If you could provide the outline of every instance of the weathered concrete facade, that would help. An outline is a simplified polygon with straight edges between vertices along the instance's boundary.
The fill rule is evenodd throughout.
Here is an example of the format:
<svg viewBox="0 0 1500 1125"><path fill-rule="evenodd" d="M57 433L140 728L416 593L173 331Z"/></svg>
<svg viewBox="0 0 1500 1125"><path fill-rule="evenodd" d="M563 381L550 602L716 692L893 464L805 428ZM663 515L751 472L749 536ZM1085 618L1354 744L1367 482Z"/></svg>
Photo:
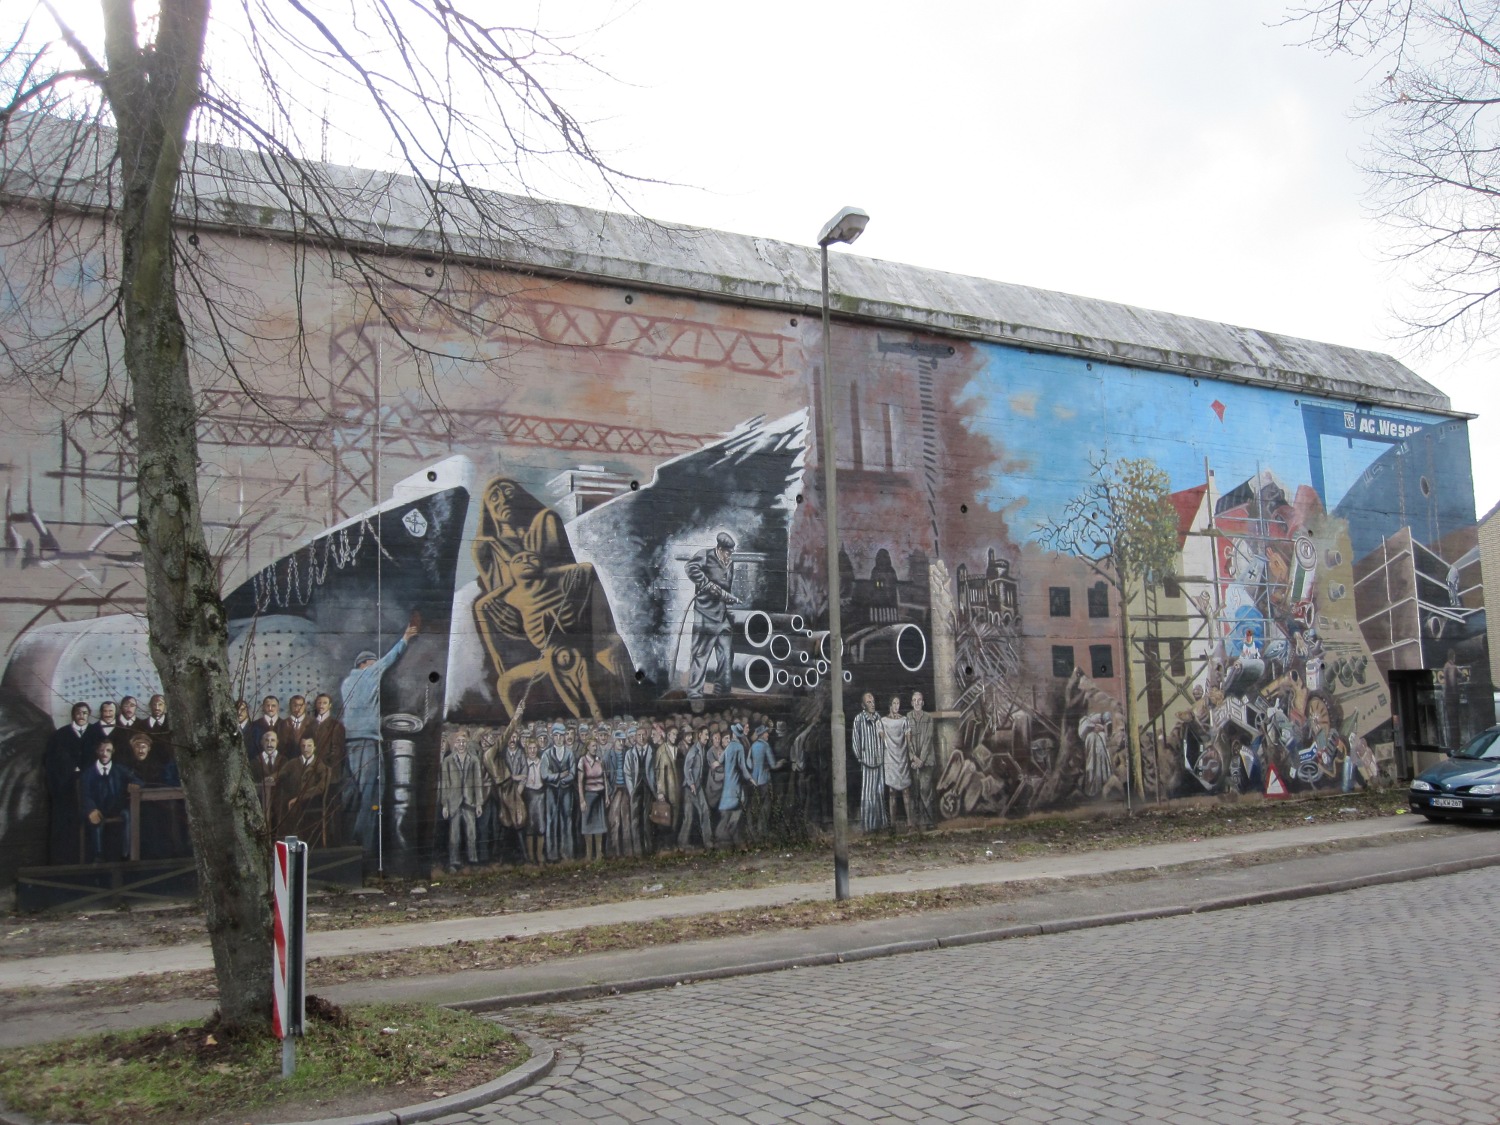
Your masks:
<svg viewBox="0 0 1500 1125"><path fill-rule="evenodd" d="M218 153L199 181L182 251L213 270L235 302L229 328L259 397L204 367L203 492L224 561L233 643L252 720L266 697L327 696L345 721L318 823L301 829L401 864L634 852L725 834L792 830L828 815L827 648L818 434L817 254L807 248L520 200L526 245L474 245L436 259L419 231L411 183L348 171L338 175L389 255L385 313L286 242L286 221L235 155ZM1403 740L1453 743L1478 722L1490 678L1465 420L1441 393L1389 357L1095 301L836 254L834 344L846 659L856 822L868 829L1126 799L1129 714L1139 728L1144 798L1369 784L1400 769ZM46 776L72 702L148 698L159 689L146 652L133 517L132 421L103 362L88 386L6 390L8 505L0 807L0 867L79 861L93 847ZM8 308L64 319L100 297L85 269L72 292L27 289L26 205L4 212ZM1173 543L1170 580L1122 583L1099 547L1134 535ZM1047 550L1040 532L1086 513L1107 528L1086 550ZM1107 510L1074 502L1135 472L1156 488L1115 488ZM727 752L717 794L697 807L690 785ZM777 768L735 784L735 758L766 753ZM363 654L377 656L373 710L354 681ZM482 315L467 323L433 313L435 292ZM154 818L149 847L171 850L169 813ZM170 736L159 737L149 759L170 758Z"/></svg>

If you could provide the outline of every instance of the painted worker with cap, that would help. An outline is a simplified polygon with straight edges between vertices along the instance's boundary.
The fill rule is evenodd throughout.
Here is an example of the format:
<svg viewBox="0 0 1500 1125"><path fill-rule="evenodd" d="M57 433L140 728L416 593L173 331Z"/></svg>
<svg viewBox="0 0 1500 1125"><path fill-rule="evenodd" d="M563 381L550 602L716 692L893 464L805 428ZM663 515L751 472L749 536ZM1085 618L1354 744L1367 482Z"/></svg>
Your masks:
<svg viewBox="0 0 1500 1125"><path fill-rule="evenodd" d="M475 866L479 861L477 842L478 818L485 802L482 767L478 755L471 753L468 731L460 725L445 733L446 749L441 758L438 796L442 817L448 821L448 872L460 871L460 845L466 844L468 865Z"/></svg>
<svg viewBox="0 0 1500 1125"><path fill-rule="evenodd" d="M381 681L384 673L400 659L419 626L414 620L383 658L377 659L375 651L363 650L355 657L353 669L346 675L341 685L342 719L345 728L346 772L352 783L346 790L353 805L353 833L368 855L376 851L379 830L381 730L380 697Z"/></svg>
<svg viewBox="0 0 1500 1125"><path fill-rule="evenodd" d="M697 551L685 565L685 572L694 585L693 607L695 615L687 692L689 699L702 699L711 659L717 661L714 674L716 695L727 696L731 689L733 622L730 608L740 602L732 592L734 537L722 531L717 535L715 548Z"/></svg>
<svg viewBox="0 0 1500 1125"><path fill-rule="evenodd" d="M649 741L649 728L644 720L633 729L631 744L626 752L624 765L626 790L628 794L632 828L636 849L629 854L648 854L653 850L654 836L650 815L654 796L654 750Z"/></svg>
<svg viewBox="0 0 1500 1125"><path fill-rule="evenodd" d="M577 772L576 756L568 738L568 729L562 721L551 724L551 742L541 756L541 775L546 795L547 818L545 834L545 858L551 862L575 859L576 786Z"/></svg>
<svg viewBox="0 0 1500 1125"><path fill-rule="evenodd" d="M769 739L770 729L768 724L761 722L755 726L747 758L751 774L751 783L747 791L747 801L752 829L757 838L763 838L769 830L772 800L772 783L776 762Z"/></svg>
<svg viewBox="0 0 1500 1125"><path fill-rule="evenodd" d="M627 783L626 763L634 728L619 724L613 732L613 745L603 754L606 788L606 829L608 854L612 856L635 856L641 852L632 815L630 793Z"/></svg>
<svg viewBox="0 0 1500 1125"><path fill-rule="evenodd" d="M720 819L716 832L719 844L731 847L739 843L739 831L748 789L754 784L745 743L745 732L743 724L737 722L731 725L730 737L725 747L724 762L724 782L718 806Z"/></svg>

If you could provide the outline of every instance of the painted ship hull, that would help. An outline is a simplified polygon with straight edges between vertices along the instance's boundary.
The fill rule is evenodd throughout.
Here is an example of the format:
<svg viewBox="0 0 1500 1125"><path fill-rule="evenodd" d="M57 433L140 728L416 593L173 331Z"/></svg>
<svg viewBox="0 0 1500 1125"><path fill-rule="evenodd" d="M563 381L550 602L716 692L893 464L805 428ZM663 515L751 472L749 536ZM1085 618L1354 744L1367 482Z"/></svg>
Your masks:
<svg viewBox="0 0 1500 1125"><path fill-rule="evenodd" d="M451 458L395 485L391 501L332 528L258 572L225 597L236 694L254 703L269 693L281 697L327 691L337 699L338 686L361 650L388 647L404 630L413 612L421 614L422 629L400 671L387 677L384 711L426 714L440 708L457 563L463 545L473 468L466 458ZM55 727L66 723L71 702L150 696L162 689L149 653L145 616L139 614L119 614L37 627L18 640L0 688L49 714ZM414 656L423 664L421 676L410 671Z"/></svg>
<svg viewBox="0 0 1500 1125"><path fill-rule="evenodd" d="M399 760L391 764L385 854L394 861L412 857L426 833L435 763L457 578L469 520L474 467L467 458L453 456L397 483L389 501L326 531L262 569L225 597L234 691L256 711L264 695L313 697L324 691L340 706L340 685L362 652L386 653L410 623L420 622L420 632L381 680L381 702L387 739ZM42 752L51 730L66 723L71 702L147 698L162 689L150 655L146 620L141 614L118 614L36 627L19 639L0 683L0 713L25 719L0 748L0 786L24 804L6 818L0 865L39 862L29 842L46 840L47 808L39 783Z"/></svg>

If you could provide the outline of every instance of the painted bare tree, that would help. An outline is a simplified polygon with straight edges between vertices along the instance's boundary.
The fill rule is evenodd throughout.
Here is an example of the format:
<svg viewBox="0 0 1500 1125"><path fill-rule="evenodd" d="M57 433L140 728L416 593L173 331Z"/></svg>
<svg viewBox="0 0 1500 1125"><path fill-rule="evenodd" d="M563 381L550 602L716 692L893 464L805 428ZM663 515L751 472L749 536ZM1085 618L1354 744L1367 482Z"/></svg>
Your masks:
<svg viewBox="0 0 1500 1125"><path fill-rule="evenodd" d="M1170 480L1150 458L1110 460L1106 453L1090 457L1090 483L1064 507L1061 517L1038 526L1037 539L1048 549L1080 559L1115 590L1119 621L1131 791L1139 796L1144 790L1140 734L1133 681L1133 641L1129 605L1132 596L1149 584L1157 584L1173 575L1178 557L1176 512L1170 501Z"/></svg>
<svg viewBox="0 0 1500 1125"><path fill-rule="evenodd" d="M316 256L419 354L420 346L388 310L396 303L483 329L462 285L446 286L461 244L498 256L528 234L514 222L513 203L476 185L525 187L536 163L568 162L607 185L618 181L544 82L548 66L575 61L568 45L534 30L495 22L496 4L433 0L242 0L221 20L204 0L163 0L146 14L130 0L102 0L98 25L72 25L59 7L43 0L0 55L0 192L10 301L0 300L0 333L8 375L63 394L75 374L133 425L140 543L152 658L169 696L224 1025L252 1029L270 1019L267 837L236 724L219 569L203 525L196 430L202 389L208 382L257 396L252 349L261 332L231 286L195 249L200 228L232 229L234 216L216 213L197 188L235 175L262 202L302 267ZM348 183L304 153L320 124L309 91L362 107L395 172L410 176L399 202L423 233L425 287L383 253L381 212L393 179L365 181L355 199ZM299 289L298 327L287 347L305 366ZM88 277L86 287L53 285L63 275Z"/></svg>
<svg viewBox="0 0 1500 1125"><path fill-rule="evenodd" d="M1358 106L1375 130L1364 162L1376 212L1399 233L1394 255L1417 264L1421 278L1414 304L1402 314L1413 336L1431 337L1434 343L1479 341L1489 337L1500 303L1500 132L1500 6L1490 0L1328 0L1291 9L1290 21L1308 30L1307 43L1327 53L1352 55L1369 61L1370 87Z"/></svg>

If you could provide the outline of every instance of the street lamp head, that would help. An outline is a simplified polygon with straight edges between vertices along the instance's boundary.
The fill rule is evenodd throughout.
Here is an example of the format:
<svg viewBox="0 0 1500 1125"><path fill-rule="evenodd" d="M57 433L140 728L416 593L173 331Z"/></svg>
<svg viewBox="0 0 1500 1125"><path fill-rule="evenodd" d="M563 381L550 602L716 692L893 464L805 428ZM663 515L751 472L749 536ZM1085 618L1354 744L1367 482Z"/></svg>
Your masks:
<svg viewBox="0 0 1500 1125"><path fill-rule="evenodd" d="M864 230L869 220L869 215L861 209L852 207L845 207L824 226L818 237L818 245L823 248L835 243L853 243Z"/></svg>

